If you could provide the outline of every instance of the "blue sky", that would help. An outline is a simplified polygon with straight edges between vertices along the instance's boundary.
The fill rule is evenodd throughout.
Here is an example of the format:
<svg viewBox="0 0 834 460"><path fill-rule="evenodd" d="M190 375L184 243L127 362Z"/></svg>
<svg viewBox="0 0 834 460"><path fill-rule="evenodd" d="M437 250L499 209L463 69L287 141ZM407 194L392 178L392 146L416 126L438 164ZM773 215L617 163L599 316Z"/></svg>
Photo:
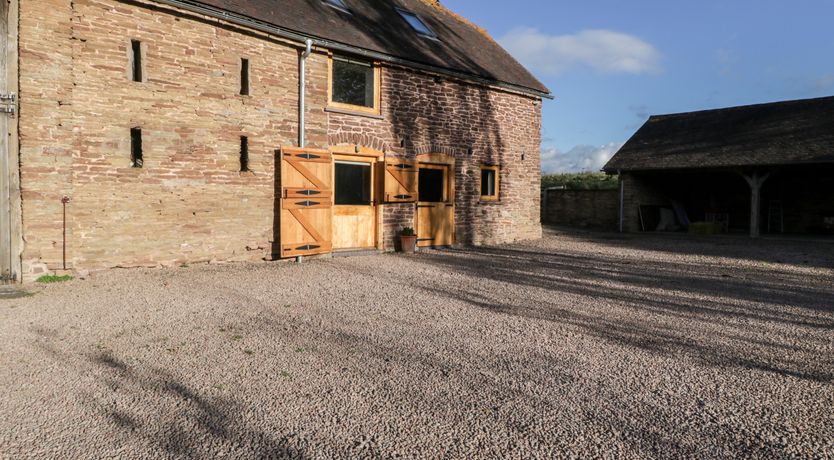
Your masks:
<svg viewBox="0 0 834 460"><path fill-rule="evenodd" d="M543 117L543 171L597 170L650 115L774 101L834 95L834 0L596 0L574 1L535 0L495 1L471 0L440 0L446 6L484 27L551 89L557 100L545 102Z"/></svg>

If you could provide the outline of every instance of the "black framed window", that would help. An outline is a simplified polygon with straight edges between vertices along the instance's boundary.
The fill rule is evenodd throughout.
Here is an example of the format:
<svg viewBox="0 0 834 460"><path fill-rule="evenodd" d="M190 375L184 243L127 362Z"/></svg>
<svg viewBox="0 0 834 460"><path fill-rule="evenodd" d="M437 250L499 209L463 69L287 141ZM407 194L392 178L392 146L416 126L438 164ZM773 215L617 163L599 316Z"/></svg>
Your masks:
<svg viewBox="0 0 834 460"><path fill-rule="evenodd" d="M419 202L444 202L445 189L445 185L444 171L440 169L435 169L421 168L419 171Z"/></svg>
<svg viewBox="0 0 834 460"><path fill-rule="evenodd" d="M371 205L371 179L372 175L371 164L360 162L342 162L336 161L335 166L335 205Z"/></svg>
<svg viewBox="0 0 834 460"><path fill-rule="evenodd" d="M496 171L493 169L483 169L481 172L481 196L496 196L497 193L496 188Z"/></svg>

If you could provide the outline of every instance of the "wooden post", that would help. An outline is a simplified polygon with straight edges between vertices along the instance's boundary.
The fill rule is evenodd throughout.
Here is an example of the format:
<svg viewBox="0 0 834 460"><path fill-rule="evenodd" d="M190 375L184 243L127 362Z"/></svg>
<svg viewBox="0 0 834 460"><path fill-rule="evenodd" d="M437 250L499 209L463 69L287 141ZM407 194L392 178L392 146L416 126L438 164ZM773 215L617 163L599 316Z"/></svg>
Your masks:
<svg viewBox="0 0 834 460"><path fill-rule="evenodd" d="M12 265L11 230L11 171L9 149L9 137L10 115L0 112L0 284L13 279L15 274ZM6 103L5 97L8 91L7 76L8 3L3 0L0 4L0 93L4 98L1 102Z"/></svg>
<svg viewBox="0 0 834 460"><path fill-rule="evenodd" d="M758 238L760 235L760 219L759 215L760 209L760 194L762 186L770 176L770 172L761 175L757 172L754 171L751 175L748 175L741 173L742 177L746 180L751 189L751 202L750 225L750 234L751 238Z"/></svg>
<svg viewBox="0 0 834 460"><path fill-rule="evenodd" d="M624 224L625 218L624 214L625 206L625 185L622 171L618 169L619 193L619 222L618 227L620 233L624 233Z"/></svg>

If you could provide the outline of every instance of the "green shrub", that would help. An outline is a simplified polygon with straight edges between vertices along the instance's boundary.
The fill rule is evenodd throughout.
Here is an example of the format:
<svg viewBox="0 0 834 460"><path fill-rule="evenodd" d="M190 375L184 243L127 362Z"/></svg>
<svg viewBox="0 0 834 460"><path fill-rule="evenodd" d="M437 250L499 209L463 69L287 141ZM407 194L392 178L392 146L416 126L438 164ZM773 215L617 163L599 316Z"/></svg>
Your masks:
<svg viewBox="0 0 834 460"><path fill-rule="evenodd" d="M55 275L45 275L38 278L36 282L44 284L58 283L65 282L72 280L72 276L68 275L59 276Z"/></svg>
<svg viewBox="0 0 834 460"><path fill-rule="evenodd" d="M564 187L571 190L597 190L618 189L619 180L617 175L610 175L599 172L585 172L583 173L569 173L544 175L542 178L542 189L546 189L554 187Z"/></svg>

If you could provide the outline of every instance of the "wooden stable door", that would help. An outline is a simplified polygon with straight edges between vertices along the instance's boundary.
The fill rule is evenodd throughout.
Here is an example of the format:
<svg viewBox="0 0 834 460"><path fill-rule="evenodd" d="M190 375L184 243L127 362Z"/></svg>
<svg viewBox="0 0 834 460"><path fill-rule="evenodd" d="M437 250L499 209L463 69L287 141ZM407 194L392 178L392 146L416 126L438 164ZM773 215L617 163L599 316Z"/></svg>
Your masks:
<svg viewBox="0 0 834 460"><path fill-rule="evenodd" d="M332 249L332 226L333 166L331 154L326 150L283 147L281 153L281 188L282 192L280 218L280 256L284 258L329 253Z"/></svg>
<svg viewBox="0 0 834 460"><path fill-rule="evenodd" d="M333 249L338 250L373 249L377 246L377 233L378 211L375 197L377 193L376 179L377 159L372 157L336 154L334 160Z"/></svg>
<svg viewBox="0 0 834 460"><path fill-rule="evenodd" d="M450 165L432 164L421 164L419 166L418 180L419 198L417 206L416 225L416 231L418 238L418 246L422 247L441 246L449 246L455 243L455 223L454 219L455 213L453 181L454 181L453 169Z"/></svg>

